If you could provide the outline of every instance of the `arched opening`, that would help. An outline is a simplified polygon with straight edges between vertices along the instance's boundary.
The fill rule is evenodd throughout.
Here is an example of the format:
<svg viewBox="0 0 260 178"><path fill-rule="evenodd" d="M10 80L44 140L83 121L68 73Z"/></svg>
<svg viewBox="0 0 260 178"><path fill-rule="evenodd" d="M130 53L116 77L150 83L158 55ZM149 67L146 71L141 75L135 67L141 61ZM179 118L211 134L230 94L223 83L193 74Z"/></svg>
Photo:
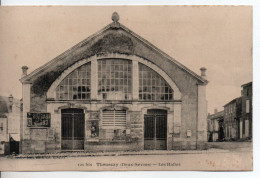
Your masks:
<svg viewBox="0 0 260 178"><path fill-rule="evenodd" d="M144 149L147 150L166 150L167 148L167 110L157 109L148 109L147 112L148 113L144 115Z"/></svg>
<svg viewBox="0 0 260 178"><path fill-rule="evenodd" d="M56 88L56 99L59 100L90 100L91 88L91 63L89 62L77 68L64 78Z"/></svg>
<svg viewBox="0 0 260 178"><path fill-rule="evenodd" d="M61 112L61 146L62 150L84 150L85 127L85 118L83 109L69 108L67 109L62 109Z"/></svg>
<svg viewBox="0 0 260 178"><path fill-rule="evenodd" d="M104 100L127 100L138 99L142 101L166 101L181 100L181 93L180 91L174 82L164 71L154 64L140 57L133 55L126 55L114 53L112 54L108 54L104 56L94 56L80 61L76 63L63 72L52 84L47 93L47 99L64 100L89 100L93 99ZM137 66L132 64L138 62ZM133 74L137 73L137 75Z"/></svg>

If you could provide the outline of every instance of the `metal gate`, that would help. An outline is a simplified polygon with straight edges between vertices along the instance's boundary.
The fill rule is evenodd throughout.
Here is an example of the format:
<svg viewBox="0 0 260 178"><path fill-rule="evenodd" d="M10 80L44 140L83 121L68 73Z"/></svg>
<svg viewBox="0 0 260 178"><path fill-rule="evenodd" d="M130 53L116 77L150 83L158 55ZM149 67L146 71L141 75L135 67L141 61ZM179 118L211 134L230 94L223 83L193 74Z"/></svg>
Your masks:
<svg viewBox="0 0 260 178"><path fill-rule="evenodd" d="M147 150L166 150L167 148L167 111L165 110L153 109L146 112L148 113L144 115L144 149Z"/></svg>
<svg viewBox="0 0 260 178"><path fill-rule="evenodd" d="M61 131L62 131L61 146L62 150L84 150L84 142L85 128L85 124L84 113L82 109L63 109L62 111L61 126L62 124Z"/></svg>

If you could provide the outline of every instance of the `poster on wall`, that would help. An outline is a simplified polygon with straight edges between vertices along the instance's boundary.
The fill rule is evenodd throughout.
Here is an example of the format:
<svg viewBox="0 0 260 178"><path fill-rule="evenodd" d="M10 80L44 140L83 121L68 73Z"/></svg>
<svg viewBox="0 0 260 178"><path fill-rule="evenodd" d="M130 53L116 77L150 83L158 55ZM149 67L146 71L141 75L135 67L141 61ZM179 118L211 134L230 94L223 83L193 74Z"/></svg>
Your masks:
<svg viewBox="0 0 260 178"><path fill-rule="evenodd" d="M27 126L30 127L50 127L50 121L51 117L50 113L27 113Z"/></svg>

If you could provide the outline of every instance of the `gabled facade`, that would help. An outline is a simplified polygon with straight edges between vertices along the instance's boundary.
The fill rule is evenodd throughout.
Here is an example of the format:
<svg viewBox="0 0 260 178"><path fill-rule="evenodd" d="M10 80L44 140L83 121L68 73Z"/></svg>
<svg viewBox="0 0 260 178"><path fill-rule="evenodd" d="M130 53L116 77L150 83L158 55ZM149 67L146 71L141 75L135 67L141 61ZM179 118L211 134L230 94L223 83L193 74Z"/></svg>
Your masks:
<svg viewBox="0 0 260 178"><path fill-rule="evenodd" d="M23 67L23 76L20 80L23 85L23 116L21 120L21 153L34 153L57 152L69 150L100 151L114 150L175 149L200 149L205 148L207 139L207 119L206 86L208 82L206 79L205 68L200 68L203 75L199 76L118 22L119 16L115 12L112 16L113 22L95 34L84 40L38 69L27 75L28 66Z"/></svg>

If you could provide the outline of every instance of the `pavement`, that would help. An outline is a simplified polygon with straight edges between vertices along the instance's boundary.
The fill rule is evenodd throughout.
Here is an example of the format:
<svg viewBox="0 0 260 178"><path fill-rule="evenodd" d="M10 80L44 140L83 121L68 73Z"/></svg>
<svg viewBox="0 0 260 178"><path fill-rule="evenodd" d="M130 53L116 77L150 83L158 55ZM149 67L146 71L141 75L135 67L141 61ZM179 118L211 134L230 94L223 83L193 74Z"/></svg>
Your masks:
<svg viewBox="0 0 260 178"><path fill-rule="evenodd" d="M227 150L211 148L212 149L204 150L153 150L133 151L120 151L100 152L95 153L91 152L77 152L79 151L71 152L56 153L44 154L31 154L12 156L8 156L9 158L24 159L30 158L33 159L43 159L54 158L73 157L79 157L104 156L121 156L140 155L165 155L184 154L200 154L219 153L226 153L230 151L228 150Z"/></svg>
<svg viewBox="0 0 260 178"><path fill-rule="evenodd" d="M129 171L138 170L191 170L218 171L238 171L242 170L249 171L253 169L253 164L252 143L250 142L243 143L239 142L218 142L214 143L209 143L210 150L181 150L177 151L173 150L154 150L148 151L148 150L136 152L105 152L95 153L75 152L51 154L36 154L0 157L0 170L3 171L66 171L68 170L73 171L103 171L118 170L122 171L125 170Z"/></svg>
<svg viewBox="0 0 260 178"><path fill-rule="evenodd" d="M99 156L97 157L104 156L118 156L139 155L165 155L186 154L200 154L221 153L226 153L234 151L248 151L252 150L252 142L210 142L209 141L208 146L209 149L205 150L153 150L131 151L117 151L97 152L93 152L75 151L56 153L34 154L26 154L14 155L4 156L11 159L46 159L51 158L51 159L55 158L76 157L84 157Z"/></svg>

